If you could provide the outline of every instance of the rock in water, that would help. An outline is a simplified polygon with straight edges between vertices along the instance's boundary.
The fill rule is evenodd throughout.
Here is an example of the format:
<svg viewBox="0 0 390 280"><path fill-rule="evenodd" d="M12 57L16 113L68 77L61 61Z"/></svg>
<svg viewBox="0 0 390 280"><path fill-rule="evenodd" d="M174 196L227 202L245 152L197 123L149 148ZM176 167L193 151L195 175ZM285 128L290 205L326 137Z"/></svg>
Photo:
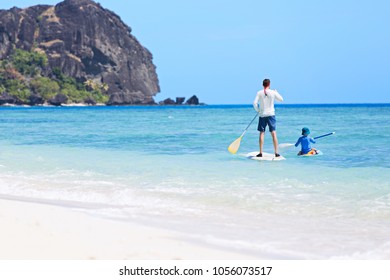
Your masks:
<svg viewBox="0 0 390 280"><path fill-rule="evenodd" d="M9 10L0 10L0 59L4 58L11 54L14 47L26 50L33 50L46 53L49 61L49 66L44 75L50 76L54 68L59 68L64 74L82 81L91 80L108 85L108 93L112 100L112 104L155 104L153 97L160 91L156 68L152 61L152 55L147 49L143 47L131 33L131 28L124 23L119 16L90 0L66 0L54 6L39 5L21 9L15 7Z"/></svg>
<svg viewBox="0 0 390 280"><path fill-rule="evenodd" d="M176 105L182 105L185 100L185 97L176 97Z"/></svg>
<svg viewBox="0 0 390 280"><path fill-rule="evenodd" d="M187 105L199 105L199 100L197 96L195 95L193 95L193 96L189 98L186 102Z"/></svg>

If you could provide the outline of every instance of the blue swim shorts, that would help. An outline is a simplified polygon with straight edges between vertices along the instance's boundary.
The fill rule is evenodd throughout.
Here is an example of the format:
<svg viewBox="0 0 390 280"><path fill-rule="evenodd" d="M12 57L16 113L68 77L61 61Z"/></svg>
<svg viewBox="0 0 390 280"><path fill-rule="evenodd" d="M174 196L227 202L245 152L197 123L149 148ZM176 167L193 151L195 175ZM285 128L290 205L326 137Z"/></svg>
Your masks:
<svg viewBox="0 0 390 280"><path fill-rule="evenodd" d="M268 125L270 133L271 132L276 130L276 120L275 116L269 116L267 117L259 117L258 127L258 131L263 132L265 132L266 126Z"/></svg>

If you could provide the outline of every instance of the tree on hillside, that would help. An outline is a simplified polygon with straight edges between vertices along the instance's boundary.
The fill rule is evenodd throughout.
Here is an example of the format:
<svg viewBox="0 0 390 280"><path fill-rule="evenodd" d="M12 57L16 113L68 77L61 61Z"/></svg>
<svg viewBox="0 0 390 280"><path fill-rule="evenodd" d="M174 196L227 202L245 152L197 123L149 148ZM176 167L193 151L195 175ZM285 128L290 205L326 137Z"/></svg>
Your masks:
<svg viewBox="0 0 390 280"><path fill-rule="evenodd" d="M15 103L26 104L31 104L31 96L36 95L45 101L52 99L60 93L66 96L70 103L82 103L86 102L90 104L101 103L107 103L109 98L107 94L108 86L105 84L97 83L91 80L84 83L78 81L74 78L66 75L58 68L52 69L52 78L41 76L45 67L49 64L46 54L33 51L29 52L21 49L15 49L13 54L9 57L0 61L0 94L7 92L16 99Z"/></svg>
<svg viewBox="0 0 390 280"><path fill-rule="evenodd" d="M15 79L8 79L10 80L6 80L4 84L7 92L19 100L18 102L27 103L28 99L31 94L30 90L29 89L26 85L26 84L19 80Z"/></svg>
<svg viewBox="0 0 390 280"><path fill-rule="evenodd" d="M30 85L34 92L35 93L39 95L46 100L47 100L53 97L57 94L59 93L60 88L57 82L45 77L34 78L30 83Z"/></svg>
<svg viewBox="0 0 390 280"><path fill-rule="evenodd" d="M31 52L25 51L21 49L16 49L11 57L11 61L14 66L21 74L28 75L33 77L40 73L41 69L45 67L48 63L48 60L46 54L42 54L34 51Z"/></svg>

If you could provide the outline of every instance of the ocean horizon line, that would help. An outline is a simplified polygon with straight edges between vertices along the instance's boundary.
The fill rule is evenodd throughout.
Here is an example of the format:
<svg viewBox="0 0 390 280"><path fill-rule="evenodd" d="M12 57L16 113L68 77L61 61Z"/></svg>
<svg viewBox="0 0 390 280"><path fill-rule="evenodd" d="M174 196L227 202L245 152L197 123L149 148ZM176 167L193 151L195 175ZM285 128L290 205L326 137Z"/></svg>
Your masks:
<svg viewBox="0 0 390 280"><path fill-rule="evenodd" d="M246 104L212 104L190 105L141 105L137 104L115 105L90 105L70 104L62 106L39 106L17 105L1 105L0 110L13 109L46 109L44 108L51 109L57 108L60 109L76 109L99 108L151 108L181 108L185 109L190 108L244 108L254 106L250 103ZM312 107L375 107L389 107L390 103L276 103L274 107L290 108L297 108L301 107L305 108Z"/></svg>
<svg viewBox="0 0 390 280"><path fill-rule="evenodd" d="M367 103L275 103L275 106L365 106L369 105L390 106L390 103L381 103L379 102L371 103L365 102ZM254 106L250 103L246 104L208 104L206 105L213 106L249 106L251 107Z"/></svg>

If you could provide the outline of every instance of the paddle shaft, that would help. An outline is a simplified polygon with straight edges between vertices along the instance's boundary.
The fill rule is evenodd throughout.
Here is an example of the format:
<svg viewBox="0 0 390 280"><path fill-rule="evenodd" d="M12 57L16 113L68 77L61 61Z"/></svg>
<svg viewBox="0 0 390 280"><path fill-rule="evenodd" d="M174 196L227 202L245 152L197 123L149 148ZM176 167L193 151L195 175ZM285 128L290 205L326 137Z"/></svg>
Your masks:
<svg viewBox="0 0 390 280"><path fill-rule="evenodd" d="M240 137L243 137L246 132L251 125L258 115L258 113L256 113L256 115L254 117L245 129Z"/></svg>
<svg viewBox="0 0 390 280"><path fill-rule="evenodd" d="M312 139L316 139L328 136L333 134L336 132L333 132L329 133L315 137Z"/></svg>

